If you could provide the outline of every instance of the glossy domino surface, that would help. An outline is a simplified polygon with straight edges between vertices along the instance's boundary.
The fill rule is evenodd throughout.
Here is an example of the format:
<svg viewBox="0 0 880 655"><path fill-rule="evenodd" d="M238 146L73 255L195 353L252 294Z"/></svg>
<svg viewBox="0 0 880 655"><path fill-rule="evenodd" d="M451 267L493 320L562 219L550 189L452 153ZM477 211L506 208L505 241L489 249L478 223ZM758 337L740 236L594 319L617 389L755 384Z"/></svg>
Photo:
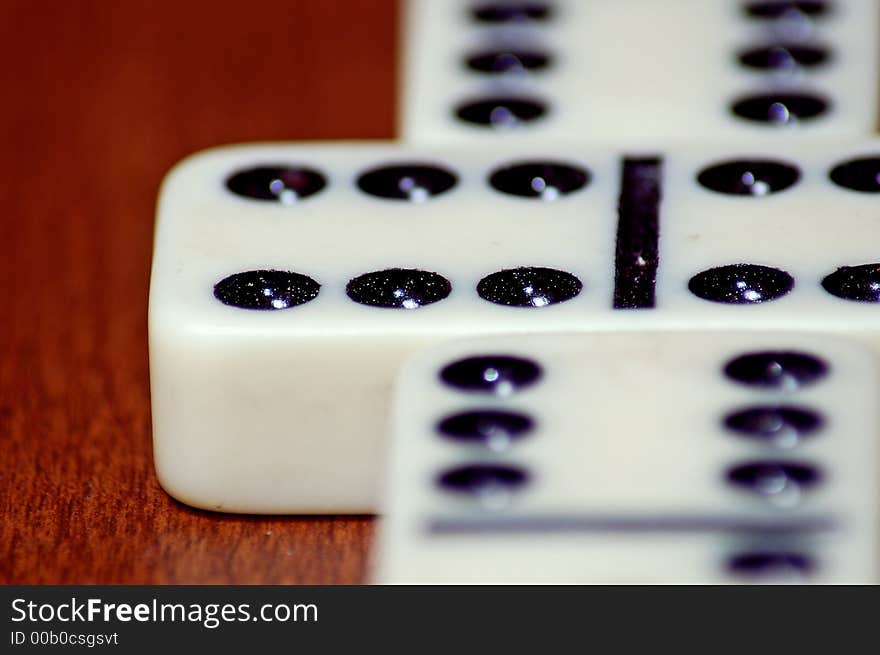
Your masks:
<svg viewBox="0 0 880 655"><path fill-rule="evenodd" d="M155 458L160 480L173 496L196 506L226 511L308 513L374 511L385 440L387 407L392 378L403 359L422 347L465 336L553 331L720 330L811 330L847 333L880 347L880 220L877 209L880 144L869 140L826 145L657 148L635 152L597 147L450 149L364 143L235 146L191 156L169 174L160 196L150 299L150 345Z"/></svg>

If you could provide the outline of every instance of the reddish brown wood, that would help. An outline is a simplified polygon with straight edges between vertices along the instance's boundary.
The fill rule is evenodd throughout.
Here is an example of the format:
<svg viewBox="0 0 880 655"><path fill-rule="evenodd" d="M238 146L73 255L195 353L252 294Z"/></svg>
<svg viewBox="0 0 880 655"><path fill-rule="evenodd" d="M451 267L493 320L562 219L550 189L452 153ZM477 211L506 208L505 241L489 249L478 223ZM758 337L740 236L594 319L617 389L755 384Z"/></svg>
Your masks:
<svg viewBox="0 0 880 655"><path fill-rule="evenodd" d="M154 207L158 186L167 168L188 153L216 144L254 140L385 138L393 135L396 8L391 0L212 1L177 0L173 2L85 0L75 2L6 0L0 6L0 54L3 95L0 101L0 308L0 583L356 583L364 580L373 522L364 518L270 518L211 514L187 508L170 499L156 484L151 457L146 311Z"/></svg>

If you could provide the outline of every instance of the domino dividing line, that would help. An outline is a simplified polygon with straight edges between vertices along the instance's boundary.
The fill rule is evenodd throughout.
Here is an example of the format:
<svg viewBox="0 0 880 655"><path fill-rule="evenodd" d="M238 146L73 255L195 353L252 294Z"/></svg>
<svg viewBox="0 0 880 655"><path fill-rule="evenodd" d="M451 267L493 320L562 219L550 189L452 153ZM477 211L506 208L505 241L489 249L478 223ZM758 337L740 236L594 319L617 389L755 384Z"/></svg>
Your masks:
<svg viewBox="0 0 880 655"><path fill-rule="evenodd" d="M628 516L593 514L576 515L539 515L508 517L451 518L445 517L429 519L428 532L435 535L530 534L571 533L728 533L753 532L772 535L825 532L838 528L833 518L822 515L785 518L758 518L738 516L687 514L649 515L632 515Z"/></svg>
<svg viewBox="0 0 880 655"><path fill-rule="evenodd" d="M654 307L657 270L659 263L659 241L662 164L661 158L625 158L622 165L621 188L618 205L618 221L616 243L613 305L614 309L642 309Z"/></svg>

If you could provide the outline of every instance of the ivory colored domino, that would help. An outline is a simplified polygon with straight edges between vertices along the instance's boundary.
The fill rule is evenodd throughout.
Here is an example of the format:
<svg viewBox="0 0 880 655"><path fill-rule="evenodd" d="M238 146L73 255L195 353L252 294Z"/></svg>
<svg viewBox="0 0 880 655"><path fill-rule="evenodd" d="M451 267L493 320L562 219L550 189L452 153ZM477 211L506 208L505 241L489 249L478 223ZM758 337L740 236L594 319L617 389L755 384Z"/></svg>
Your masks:
<svg viewBox="0 0 880 655"><path fill-rule="evenodd" d="M880 142L869 140L824 145L664 147L639 152L586 145L559 147L438 148L369 143L252 145L220 148L189 157L168 175L159 198L149 317L155 463L161 484L180 501L210 510L267 513L375 512L387 436L387 410L392 380L402 361L420 348L468 336L570 331L594 332L744 330L808 330L851 334L880 347L880 212Z"/></svg>
<svg viewBox="0 0 880 655"><path fill-rule="evenodd" d="M753 0L565 0L526 2L492 2L484 0L408 0L402 30L404 49L400 87L400 133L405 141L434 143L520 141L536 144L582 140L638 143L658 139L722 140L835 137L876 131L878 65L877 46L879 18L876 0Z"/></svg>
<svg viewBox="0 0 880 655"><path fill-rule="evenodd" d="M390 459L374 579L381 583L437 584L582 583L876 583L878 556L877 370L874 353L853 342L802 333L723 332L653 333L525 335L459 341L422 352L406 364L396 381Z"/></svg>

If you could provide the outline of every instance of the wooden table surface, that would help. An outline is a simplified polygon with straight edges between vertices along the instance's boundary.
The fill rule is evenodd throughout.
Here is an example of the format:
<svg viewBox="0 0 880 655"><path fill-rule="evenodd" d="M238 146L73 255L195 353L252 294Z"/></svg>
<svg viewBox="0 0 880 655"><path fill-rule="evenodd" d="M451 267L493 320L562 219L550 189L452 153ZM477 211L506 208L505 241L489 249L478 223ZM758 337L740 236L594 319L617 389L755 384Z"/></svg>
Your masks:
<svg viewBox="0 0 880 655"><path fill-rule="evenodd" d="M388 138L394 135L397 6L390 0L217 1L5 0L0 5L0 52L3 95L0 104L0 161L2 314L0 332L0 583L33 584L357 583L364 581L373 528L369 517L286 518L219 515L191 509L167 497L157 483L152 464L146 318L155 200L161 179L170 166L188 153L217 144L258 140Z"/></svg>

